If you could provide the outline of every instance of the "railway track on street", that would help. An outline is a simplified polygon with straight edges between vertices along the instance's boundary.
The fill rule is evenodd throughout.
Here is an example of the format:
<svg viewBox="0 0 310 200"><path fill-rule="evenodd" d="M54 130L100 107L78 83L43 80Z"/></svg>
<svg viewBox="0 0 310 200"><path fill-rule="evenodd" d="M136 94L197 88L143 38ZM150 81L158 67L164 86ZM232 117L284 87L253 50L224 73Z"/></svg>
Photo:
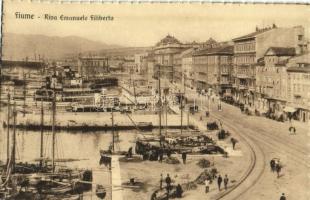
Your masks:
<svg viewBox="0 0 310 200"><path fill-rule="evenodd" d="M235 200L239 199L242 195L250 189L255 186L255 184L259 181L263 174L265 169L265 157L264 153L259 145L257 145L252 141L239 132L241 131L236 129L237 128L231 125L226 124L222 125L228 129L228 130L236 135L240 138L247 147L250 152L250 163L248 168L246 171L236 184L228 190L218 194L220 195L216 196L215 200L227 200L225 199ZM219 119L219 116L212 114L215 118Z"/></svg>
<svg viewBox="0 0 310 200"><path fill-rule="evenodd" d="M255 131L248 127L244 126L239 123L237 123L234 116L229 116L229 114L225 113L226 117L227 118L225 118L218 114L214 115L229 124L234 124L236 128L238 128L239 132L241 131L249 138L250 138L255 141L266 146L270 149L274 150L276 152L285 152L285 153L290 159L295 161L307 167L309 167L310 165L307 158L308 154L306 150L299 148L301 147L293 147L295 146L289 143L291 142L287 140L282 137L280 138L274 137L271 132L267 132L261 128L259 129L255 129Z"/></svg>
<svg viewBox="0 0 310 200"><path fill-rule="evenodd" d="M227 199L232 200L243 199L240 197L246 197L246 193L252 188L253 189L255 185L264 175L266 165L269 166L269 157L265 154L263 146L279 155L286 155L288 159L306 167L309 169L310 165L308 159L308 155L302 146L298 145L290 144L288 139L283 136L279 138L273 135L272 136L272 132L264 130L264 128L252 129L241 119L237 117L231 113L227 113L223 114L219 113L211 112L211 116L217 119L222 121L229 131L233 129L233 133L244 139L252 142L251 148L251 152L253 149L253 145L257 147L259 151L255 151L255 157L262 155L261 160L264 166L261 166L261 170L254 171L254 169L258 167L257 164L257 159L253 170L247 172L248 176L243 176L237 184L230 190L218 196L217 200L221 199L222 200ZM253 180L253 182L246 187L242 187L243 183L247 180ZM252 178L256 172L260 173L255 176L257 178ZM233 195L233 193L240 193L238 194Z"/></svg>

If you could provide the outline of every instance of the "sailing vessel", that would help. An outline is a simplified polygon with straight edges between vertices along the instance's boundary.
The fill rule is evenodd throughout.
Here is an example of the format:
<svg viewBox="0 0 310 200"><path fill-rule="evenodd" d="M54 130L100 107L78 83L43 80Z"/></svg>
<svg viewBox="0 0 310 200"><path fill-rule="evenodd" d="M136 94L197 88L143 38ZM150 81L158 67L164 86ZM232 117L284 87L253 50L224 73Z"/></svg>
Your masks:
<svg viewBox="0 0 310 200"><path fill-rule="evenodd" d="M14 103L13 114L13 124L12 147L10 152L9 127L7 134L8 136L7 143L8 156L6 165L3 169L5 173L1 178L0 185L0 199L14 199L18 198L27 199L33 199L34 195L38 195L42 198L46 198L46 195L51 195L55 197L63 198L65 196L76 194L80 194L91 189L92 185L92 170L74 170L67 168L62 168L56 169L55 148L55 133L56 115L55 94L52 106L52 119L53 123L52 130L53 139L52 144L52 165L47 164L50 159L45 159L43 156L43 126L44 120L43 103L41 103L41 128L40 153L39 164L16 163L15 159L16 147L16 118L17 114L16 107L16 103ZM10 110L10 106L8 106L8 124L11 117Z"/></svg>
<svg viewBox="0 0 310 200"><path fill-rule="evenodd" d="M83 192L91 189L92 174L92 170L74 170L67 168L62 168L56 169L55 149L56 131L55 132L56 118L56 94L54 89L53 95L52 108L52 153L51 166L50 170L46 173L36 173L29 177L29 181L30 185L36 189L38 193L48 195L55 195L55 196L67 194L74 194L78 193L79 194ZM43 117L43 103L41 103L41 134L40 157L40 166L43 166L43 161L48 161L43 156L43 122L44 124Z"/></svg>

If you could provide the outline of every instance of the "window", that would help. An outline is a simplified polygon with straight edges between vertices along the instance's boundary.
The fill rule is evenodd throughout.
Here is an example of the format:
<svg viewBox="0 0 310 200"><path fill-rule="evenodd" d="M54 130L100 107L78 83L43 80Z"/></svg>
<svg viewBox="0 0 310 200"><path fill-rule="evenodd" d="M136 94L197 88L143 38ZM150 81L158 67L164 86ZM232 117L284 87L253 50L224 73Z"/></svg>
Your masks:
<svg viewBox="0 0 310 200"><path fill-rule="evenodd" d="M303 35L298 35L298 39L299 41L303 40Z"/></svg>

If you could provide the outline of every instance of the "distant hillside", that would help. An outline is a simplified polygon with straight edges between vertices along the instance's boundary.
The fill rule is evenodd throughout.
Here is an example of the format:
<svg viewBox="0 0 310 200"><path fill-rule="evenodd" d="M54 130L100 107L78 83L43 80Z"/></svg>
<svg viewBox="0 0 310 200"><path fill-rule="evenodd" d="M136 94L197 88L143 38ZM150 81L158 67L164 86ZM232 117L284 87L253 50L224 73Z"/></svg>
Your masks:
<svg viewBox="0 0 310 200"><path fill-rule="evenodd" d="M121 48L121 46L115 45L110 45L100 42L93 41L80 37L75 36L61 37L52 36L36 35L27 35L21 34L5 33L3 39L3 47L2 54L4 59L22 60L28 57L29 60L33 60L36 54L36 58L44 56L46 58L53 59L57 59L65 57L68 55L72 55L77 54L83 52L97 52L102 50L107 49Z"/></svg>
<svg viewBox="0 0 310 200"><path fill-rule="evenodd" d="M88 53L102 56L128 56L141 53L144 53L152 49L150 48L152 47L122 47L122 48L104 49L95 52L93 51ZM86 52L85 54L87 54Z"/></svg>

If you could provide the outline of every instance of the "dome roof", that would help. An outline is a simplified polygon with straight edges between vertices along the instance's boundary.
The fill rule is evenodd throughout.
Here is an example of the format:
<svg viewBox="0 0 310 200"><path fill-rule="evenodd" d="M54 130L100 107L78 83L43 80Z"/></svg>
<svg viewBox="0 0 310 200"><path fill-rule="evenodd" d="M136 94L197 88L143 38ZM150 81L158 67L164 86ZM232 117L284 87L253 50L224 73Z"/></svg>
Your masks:
<svg viewBox="0 0 310 200"><path fill-rule="evenodd" d="M181 42L177 39L175 37L171 36L169 34L159 42L155 45L157 46L171 44L181 44Z"/></svg>

